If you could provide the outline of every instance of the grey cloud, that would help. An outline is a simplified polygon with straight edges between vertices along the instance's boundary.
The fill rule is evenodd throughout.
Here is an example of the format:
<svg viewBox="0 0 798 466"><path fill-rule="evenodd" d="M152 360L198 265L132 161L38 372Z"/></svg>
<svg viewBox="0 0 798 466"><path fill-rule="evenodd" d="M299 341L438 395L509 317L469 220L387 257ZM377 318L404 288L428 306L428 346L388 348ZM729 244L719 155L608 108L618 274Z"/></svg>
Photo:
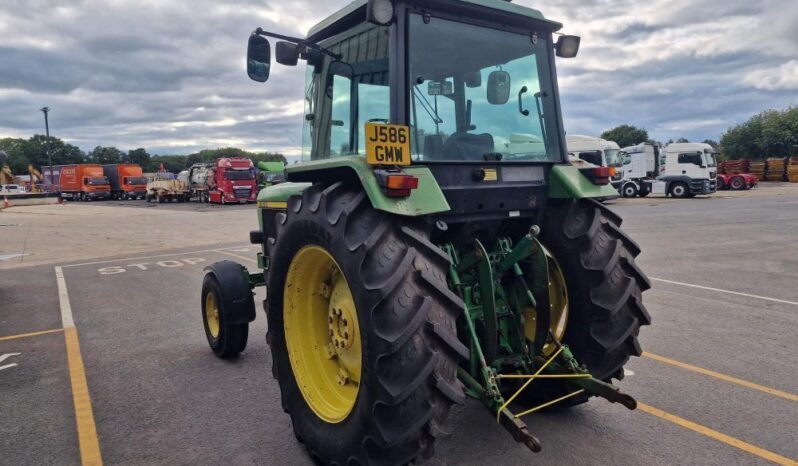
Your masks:
<svg viewBox="0 0 798 466"><path fill-rule="evenodd" d="M156 153L179 153L232 144L259 150L296 151L301 142L302 68L276 68L268 85L257 85L246 78L243 64L247 36L257 25L290 35L303 35L310 26L344 5L349 0L242 0L222 2L207 0L149 2L89 0L3 0L0 4L0 23L11 25L0 34L0 135L27 136L42 131L41 105L50 105L52 133L88 149L99 144L113 144L125 149L143 146ZM773 0L653 0L643 3L633 0L514 0L541 10L546 16L564 23L567 32L584 34L583 49L578 59L558 62L567 131L592 135L621 122L645 126L659 139L683 136L693 139L716 138L725 128L763 109L797 103L795 93L780 83L756 86L757 70L776 70L798 55L798 36L793 32L798 3ZM657 58L664 48L674 53ZM711 26L712 34L701 36Z"/></svg>

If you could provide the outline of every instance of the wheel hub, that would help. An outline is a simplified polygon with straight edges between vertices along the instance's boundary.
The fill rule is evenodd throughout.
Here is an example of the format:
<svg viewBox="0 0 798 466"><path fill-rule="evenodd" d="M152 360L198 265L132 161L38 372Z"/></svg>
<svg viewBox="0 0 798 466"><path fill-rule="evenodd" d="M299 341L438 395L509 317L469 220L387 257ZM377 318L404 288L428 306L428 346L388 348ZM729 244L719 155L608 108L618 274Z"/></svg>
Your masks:
<svg viewBox="0 0 798 466"><path fill-rule="evenodd" d="M307 404L318 417L330 423L341 422L348 416L355 404L360 383L362 359L360 333L356 306L349 286L339 266L328 252L319 246L309 245L299 250L292 260L286 278L284 293L284 325L286 346L296 382Z"/></svg>
<svg viewBox="0 0 798 466"><path fill-rule="evenodd" d="M209 332L213 338L218 338L220 329L219 314L219 309L215 294L213 292L209 292L206 296L205 305L205 314Z"/></svg>

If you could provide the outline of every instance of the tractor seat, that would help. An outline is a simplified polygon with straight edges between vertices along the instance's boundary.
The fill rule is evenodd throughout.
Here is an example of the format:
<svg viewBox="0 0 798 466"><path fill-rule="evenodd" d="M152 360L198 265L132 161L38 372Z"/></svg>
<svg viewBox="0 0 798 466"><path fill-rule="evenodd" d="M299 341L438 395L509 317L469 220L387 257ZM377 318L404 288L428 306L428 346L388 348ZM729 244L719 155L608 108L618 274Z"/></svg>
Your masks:
<svg viewBox="0 0 798 466"><path fill-rule="evenodd" d="M441 151L442 153L440 159L447 160L459 160L480 161L484 161L484 155L495 152L493 136L489 133L479 134L473 134L462 132L451 134L444 144Z"/></svg>

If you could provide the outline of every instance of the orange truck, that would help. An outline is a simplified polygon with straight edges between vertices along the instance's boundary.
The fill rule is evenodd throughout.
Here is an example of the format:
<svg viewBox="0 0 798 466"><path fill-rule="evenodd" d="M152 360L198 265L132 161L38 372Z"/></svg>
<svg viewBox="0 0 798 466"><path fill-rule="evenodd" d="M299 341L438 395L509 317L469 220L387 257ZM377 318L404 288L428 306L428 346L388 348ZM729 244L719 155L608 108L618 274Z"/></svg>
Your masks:
<svg viewBox="0 0 798 466"><path fill-rule="evenodd" d="M144 199L147 192L147 180L144 176L141 166L134 164L110 164L103 165L104 175L108 178L111 188L111 195L112 199Z"/></svg>
<svg viewBox="0 0 798 466"><path fill-rule="evenodd" d="M45 182L45 190L49 192L60 191L63 198L84 201L109 199L111 195L111 189L108 178L104 175L103 166L94 164L76 164L74 165L59 165L51 167L47 166L43 167L43 174Z"/></svg>

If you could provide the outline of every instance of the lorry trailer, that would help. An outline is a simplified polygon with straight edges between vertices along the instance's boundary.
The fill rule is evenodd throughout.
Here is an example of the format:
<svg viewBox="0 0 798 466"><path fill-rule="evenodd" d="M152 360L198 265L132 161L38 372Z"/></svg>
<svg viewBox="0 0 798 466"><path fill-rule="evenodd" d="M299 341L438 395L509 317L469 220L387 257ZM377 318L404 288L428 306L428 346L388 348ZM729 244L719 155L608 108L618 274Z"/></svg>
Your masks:
<svg viewBox="0 0 798 466"><path fill-rule="evenodd" d="M59 165L51 167L47 166L43 167L43 172L46 192L60 191L62 198L73 200L88 201L109 199L111 195L111 189L108 178L104 175L103 166L96 164L75 164L71 165Z"/></svg>
<svg viewBox="0 0 798 466"><path fill-rule="evenodd" d="M147 191L147 180L144 176L141 166L134 164L108 164L103 166L104 175L108 178L111 188L111 197L114 199L144 199Z"/></svg>

